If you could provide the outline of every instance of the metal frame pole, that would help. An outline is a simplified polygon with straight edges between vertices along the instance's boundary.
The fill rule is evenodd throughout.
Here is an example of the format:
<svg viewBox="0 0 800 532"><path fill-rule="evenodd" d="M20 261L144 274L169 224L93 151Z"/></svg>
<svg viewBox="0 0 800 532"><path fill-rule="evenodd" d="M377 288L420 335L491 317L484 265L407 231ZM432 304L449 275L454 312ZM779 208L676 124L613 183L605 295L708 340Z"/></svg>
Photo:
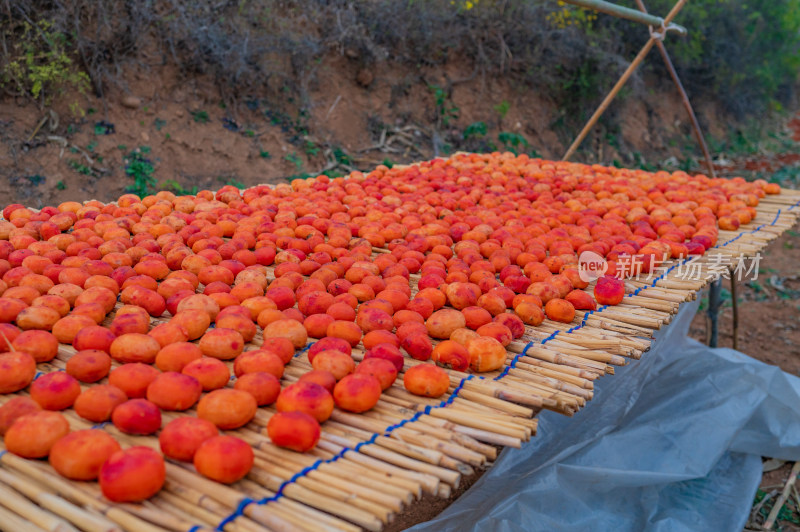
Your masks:
<svg viewBox="0 0 800 532"><path fill-rule="evenodd" d="M710 322L710 332L708 346L714 348L718 347L718 321L719 311L721 304L721 298L722 278L720 277L710 283L708 297L709 306L707 312Z"/></svg>
<svg viewBox="0 0 800 532"><path fill-rule="evenodd" d="M738 350L739 341L738 343L739 333L738 328L739 320L738 309L737 286L737 282L736 275L732 267L730 271L731 295L733 315L732 318L733 322L732 329L732 346L734 350Z"/></svg>

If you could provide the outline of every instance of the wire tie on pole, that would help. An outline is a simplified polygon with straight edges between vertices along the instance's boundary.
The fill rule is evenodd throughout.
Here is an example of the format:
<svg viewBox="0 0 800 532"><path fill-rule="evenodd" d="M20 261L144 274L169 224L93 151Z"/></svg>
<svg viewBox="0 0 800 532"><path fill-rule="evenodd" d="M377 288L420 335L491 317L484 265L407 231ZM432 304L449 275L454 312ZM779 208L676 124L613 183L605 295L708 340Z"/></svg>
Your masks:
<svg viewBox="0 0 800 532"><path fill-rule="evenodd" d="M663 41L667 33L667 29L664 25L662 20L662 26L657 30L652 26L648 26L649 31L651 39L658 41Z"/></svg>

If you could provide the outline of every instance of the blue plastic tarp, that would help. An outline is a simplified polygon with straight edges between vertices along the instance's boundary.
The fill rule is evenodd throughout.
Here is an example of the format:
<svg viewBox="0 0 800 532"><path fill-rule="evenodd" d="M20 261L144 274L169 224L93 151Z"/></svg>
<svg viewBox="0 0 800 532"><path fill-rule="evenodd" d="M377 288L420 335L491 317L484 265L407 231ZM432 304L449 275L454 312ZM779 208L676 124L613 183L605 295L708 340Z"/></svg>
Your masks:
<svg viewBox="0 0 800 532"><path fill-rule="evenodd" d="M800 461L800 379L730 349L711 349L685 336L698 304L685 304L670 326L658 332L652 348L640 359L595 382L595 398L573 418L545 411L539 417L538 435L520 449L506 449L477 483L435 519L411 528L415 531L473 530L510 531L606 530L623 531L741 531L746 522L762 474L761 455Z"/></svg>

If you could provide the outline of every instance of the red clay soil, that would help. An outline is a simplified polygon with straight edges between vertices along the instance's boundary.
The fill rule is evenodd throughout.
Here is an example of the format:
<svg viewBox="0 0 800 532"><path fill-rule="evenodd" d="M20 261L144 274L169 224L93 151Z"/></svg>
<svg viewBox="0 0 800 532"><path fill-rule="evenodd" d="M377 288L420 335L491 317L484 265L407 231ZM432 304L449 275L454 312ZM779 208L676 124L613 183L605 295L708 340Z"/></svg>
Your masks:
<svg viewBox="0 0 800 532"><path fill-rule="evenodd" d="M498 146L498 132L522 134L544 158L561 158L572 135L555 127L562 117L556 104L545 94L514 85L506 79L478 78L454 86L451 99L460 115L434 134L437 114L432 93L421 80L439 84L444 79L469 79L471 73L454 63L442 71L421 69L404 71L377 65L368 84L344 57L325 62L324 84L311 88L306 117L301 118L297 104L271 105L259 98L240 102L234 107L224 107L213 84L204 78L179 79L173 67L159 65L160 60L143 58L142 66L124 74L125 91L109 92L105 101L89 96L65 95L53 105L54 115L29 101L0 98L0 176L0 198L4 203L19 202L37 207L66 200L114 200L133 179L125 173L125 155L142 145L151 148L147 157L154 162L154 176L161 187L173 181L185 188L216 189L231 181L245 185L282 181L295 174L320 171L332 163L334 146L350 157L352 167L367 169L385 161L408 162L434 157L433 138L462 138L466 126L480 121L489 125L488 135ZM619 132L611 135L599 126L585 143L580 158L586 163L619 161L628 167L681 155L681 145L692 142L681 104L671 85L652 80L641 98L614 103L610 112L620 113ZM697 110L708 122L708 133L720 138L726 136L726 121L715 102L694 102ZM380 150L381 128L390 130L382 143L391 149ZM504 118L495 109L501 102L509 105ZM98 126L101 121L113 126L113 134ZM633 155L644 153L648 159L634 159Z"/></svg>

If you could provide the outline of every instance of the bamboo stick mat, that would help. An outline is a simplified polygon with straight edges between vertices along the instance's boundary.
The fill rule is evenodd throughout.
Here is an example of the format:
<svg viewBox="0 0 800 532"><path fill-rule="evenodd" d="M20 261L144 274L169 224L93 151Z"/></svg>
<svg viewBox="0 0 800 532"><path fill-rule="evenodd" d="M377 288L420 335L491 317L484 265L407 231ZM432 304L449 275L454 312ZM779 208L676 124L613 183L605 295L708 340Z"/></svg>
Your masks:
<svg viewBox="0 0 800 532"><path fill-rule="evenodd" d="M698 291L718 275L714 254L735 259L741 255L752 257L797 222L800 211L800 191L783 190L781 194L763 198L751 223L734 232L720 231L718 245L694 263L700 279L684 279L680 274L683 261L672 261L664 272L650 279L626 282L626 298L621 305L577 313L573 324L546 321L536 328L527 327L523 337L510 343L504 370L476 375L449 370L451 387L443 399L427 399L409 394L402 386L402 376L383 394L375 409L356 415L336 409L330 419L322 425L322 436L316 448L305 455L276 447L269 442L265 428L275 408L261 407L251 424L232 432L252 445L257 458L248 477L227 487L202 477L190 465L167 460L167 481L161 493L142 504L110 504L101 494L97 484L70 481L58 475L46 462L21 459L0 447L0 529L27 530L232 531L283 530L332 531L379 530L424 493L447 498L463 477L495 461L498 446L519 447L537 433L537 415L543 408L571 416L592 399L595 380L642 356L649 349L654 331L669 323L682 302L696 298ZM159 450L156 436L140 437L123 434L108 422L93 426L111 433L123 446L146 445ZM311 367L305 352L310 344L287 365L282 386L295 381ZM63 343L52 363L37 365L41 373L62 370L76 350ZM64 412L74 431L93 427L71 409ZM196 414L194 409L181 413L163 412L164 424L177 416ZM260 331L247 348L258 347L262 341ZM421 362L406 357L404 370ZM363 348L353 351L355 360L363 358ZM413 295L419 276L411 275ZM26 391L0 397L3 402ZM167 319L152 319L151 327Z"/></svg>

